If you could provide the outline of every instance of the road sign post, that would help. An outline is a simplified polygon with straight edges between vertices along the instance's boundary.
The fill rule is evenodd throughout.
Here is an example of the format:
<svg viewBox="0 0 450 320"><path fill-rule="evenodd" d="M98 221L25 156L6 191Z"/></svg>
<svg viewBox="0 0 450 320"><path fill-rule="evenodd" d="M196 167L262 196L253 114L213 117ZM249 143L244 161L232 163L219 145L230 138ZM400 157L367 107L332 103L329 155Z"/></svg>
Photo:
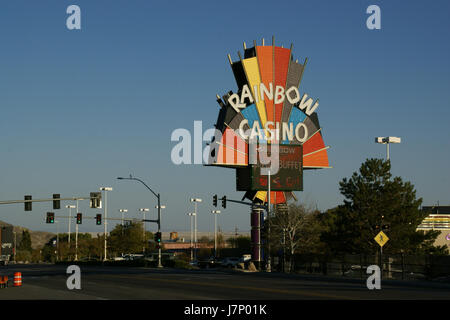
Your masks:
<svg viewBox="0 0 450 320"><path fill-rule="evenodd" d="M381 280L383 276L383 269L382 254L383 250L382 252L383 247L389 240L388 236L382 231L381 231L375 236L374 240L377 242L380 247L380 270Z"/></svg>

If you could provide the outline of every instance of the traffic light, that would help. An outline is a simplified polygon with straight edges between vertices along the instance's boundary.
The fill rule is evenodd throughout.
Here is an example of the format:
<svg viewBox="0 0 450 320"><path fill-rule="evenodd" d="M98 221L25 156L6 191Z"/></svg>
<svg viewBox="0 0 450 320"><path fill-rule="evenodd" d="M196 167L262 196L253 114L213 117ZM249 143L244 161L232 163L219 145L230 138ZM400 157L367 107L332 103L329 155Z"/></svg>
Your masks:
<svg viewBox="0 0 450 320"><path fill-rule="evenodd" d="M53 199L59 199L57 200L53 200L53 209L60 209L60 194L53 194Z"/></svg>
<svg viewBox="0 0 450 320"><path fill-rule="evenodd" d="M218 202L218 198L217 194L213 196L213 206L217 207Z"/></svg>
<svg viewBox="0 0 450 320"><path fill-rule="evenodd" d="M97 214L96 217L96 225L101 225L101 214Z"/></svg>
<svg viewBox="0 0 450 320"><path fill-rule="evenodd" d="M382 226L382 230L387 231L391 230L390 229L390 225L387 224Z"/></svg>
<svg viewBox="0 0 450 320"><path fill-rule="evenodd" d="M25 211L32 211L32 202L26 202L24 203ZM30 195L25 195L24 198L24 200L32 200L32 196Z"/></svg>
<svg viewBox="0 0 450 320"><path fill-rule="evenodd" d="M154 239L156 243L156 249L160 249L161 247L161 232L156 232L154 238Z"/></svg>
<svg viewBox="0 0 450 320"><path fill-rule="evenodd" d="M222 207L225 208L226 208L226 196L223 196L222 199Z"/></svg>
<svg viewBox="0 0 450 320"><path fill-rule="evenodd" d="M102 197L101 192L91 192L90 195L90 208L102 208L102 203L101 199Z"/></svg>
<svg viewBox="0 0 450 320"><path fill-rule="evenodd" d="M82 213L77 213L76 220L76 224L81 224L82 222Z"/></svg>
<svg viewBox="0 0 450 320"><path fill-rule="evenodd" d="M54 223L54 213L52 212L47 212L46 223Z"/></svg>
<svg viewBox="0 0 450 320"><path fill-rule="evenodd" d="M161 243L161 232L156 232L154 237L155 241L156 243L157 241L157 244Z"/></svg>

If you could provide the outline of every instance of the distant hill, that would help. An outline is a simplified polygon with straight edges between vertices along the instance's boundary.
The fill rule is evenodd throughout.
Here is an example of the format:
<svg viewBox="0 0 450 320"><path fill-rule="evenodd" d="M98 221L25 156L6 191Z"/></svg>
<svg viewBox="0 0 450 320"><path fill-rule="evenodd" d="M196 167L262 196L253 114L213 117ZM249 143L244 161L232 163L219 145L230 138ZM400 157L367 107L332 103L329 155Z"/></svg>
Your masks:
<svg viewBox="0 0 450 320"><path fill-rule="evenodd" d="M17 236L17 244L20 243L22 236L22 232L26 230L30 233L32 244L32 248L35 249L42 248L51 238L55 236L55 234L54 233L39 231L35 231L19 226L13 226L13 231L16 232ZM1 221L0 222L0 226L12 226L11 224Z"/></svg>

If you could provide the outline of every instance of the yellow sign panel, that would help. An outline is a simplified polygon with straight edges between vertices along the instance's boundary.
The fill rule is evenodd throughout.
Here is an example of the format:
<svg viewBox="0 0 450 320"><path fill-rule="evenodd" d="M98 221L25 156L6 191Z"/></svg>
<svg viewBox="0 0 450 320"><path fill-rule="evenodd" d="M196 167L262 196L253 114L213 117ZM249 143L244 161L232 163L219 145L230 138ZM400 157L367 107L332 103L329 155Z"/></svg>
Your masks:
<svg viewBox="0 0 450 320"><path fill-rule="evenodd" d="M389 239L386 234L382 231L381 231L375 236L374 240L382 247L389 241Z"/></svg>

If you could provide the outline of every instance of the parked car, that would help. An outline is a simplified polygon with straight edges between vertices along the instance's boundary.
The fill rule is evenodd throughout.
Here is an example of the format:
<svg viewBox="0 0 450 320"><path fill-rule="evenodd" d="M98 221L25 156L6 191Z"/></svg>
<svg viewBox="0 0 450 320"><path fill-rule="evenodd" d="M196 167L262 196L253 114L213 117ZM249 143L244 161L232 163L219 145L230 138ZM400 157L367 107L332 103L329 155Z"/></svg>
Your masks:
<svg viewBox="0 0 450 320"><path fill-rule="evenodd" d="M199 264L197 260L192 260L194 261L190 261L189 264L190 265L196 267L200 266L199 265Z"/></svg>
<svg viewBox="0 0 450 320"><path fill-rule="evenodd" d="M214 268L222 265L222 260L211 256L210 258L203 260L198 261L198 266L202 268Z"/></svg>
<svg viewBox="0 0 450 320"><path fill-rule="evenodd" d="M124 257L120 256L116 257L112 260L117 261L121 261L125 260Z"/></svg>
<svg viewBox="0 0 450 320"><path fill-rule="evenodd" d="M225 257L222 263L222 266L228 268L233 268L237 266L237 264L243 262L240 258L236 257L227 257L226 259Z"/></svg>

